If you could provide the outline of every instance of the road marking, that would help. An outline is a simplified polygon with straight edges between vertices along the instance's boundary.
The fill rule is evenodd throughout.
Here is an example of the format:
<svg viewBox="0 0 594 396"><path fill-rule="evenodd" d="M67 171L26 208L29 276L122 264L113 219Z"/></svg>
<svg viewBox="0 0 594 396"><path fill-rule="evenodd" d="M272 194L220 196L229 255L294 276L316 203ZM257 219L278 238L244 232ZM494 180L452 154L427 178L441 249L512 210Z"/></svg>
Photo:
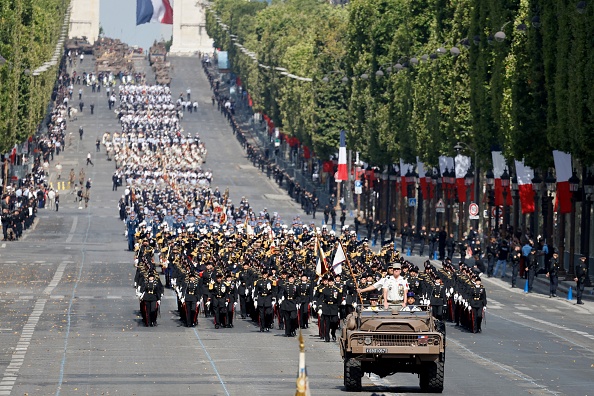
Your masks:
<svg viewBox="0 0 594 396"><path fill-rule="evenodd" d="M76 229L78 221L78 217L76 216L74 216L73 223L72 225L67 239L66 238L66 243L70 243L71 242L74 235L74 233Z"/></svg>
<svg viewBox="0 0 594 396"><path fill-rule="evenodd" d="M205 354L209 360L213 369L219 380L222 386L224 391L227 396L230 396L225 384L220 375L213 360L204 345L202 341L196 328L194 328L194 332Z"/></svg>
<svg viewBox="0 0 594 396"><path fill-rule="evenodd" d="M59 265L54 276L47 287L45 288L44 293L45 294L49 295L53 291L60 281L64 273L64 271L67 265L67 262L63 262L59 264Z"/></svg>
<svg viewBox="0 0 594 396"><path fill-rule="evenodd" d="M26 323L24 329L9 363L0 382L0 395L10 394L13 388L17 378L17 375L22 365L27 351L30 344L30 340L37 324L44 310L47 299L39 299L36 303L33 310Z"/></svg>

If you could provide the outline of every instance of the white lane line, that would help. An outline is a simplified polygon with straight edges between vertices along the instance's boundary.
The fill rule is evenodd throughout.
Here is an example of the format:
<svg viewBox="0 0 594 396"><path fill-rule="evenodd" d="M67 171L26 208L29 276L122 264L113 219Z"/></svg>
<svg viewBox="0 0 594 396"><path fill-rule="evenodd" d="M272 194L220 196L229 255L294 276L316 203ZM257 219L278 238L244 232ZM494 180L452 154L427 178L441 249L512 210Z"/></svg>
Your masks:
<svg viewBox="0 0 594 396"><path fill-rule="evenodd" d="M564 332L570 332L584 336L590 338L588 333L580 331L564 326L549 322L518 312L516 315L523 318L545 325L561 330ZM571 341L568 339L559 335L555 335L573 344L583 348L589 349L584 346ZM539 328L533 327L535 330ZM514 322L517 323L519 322Z"/></svg>
<svg viewBox="0 0 594 396"><path fill-rule="evenodd" d="M30 336L23 332L15 348L8 366L5 370L2 378L0 381L0 395L10 394L17 378L17 375L24 360L24 358L30 344ZM25 327L30 330L30 335L33 332L44 310L47 299L39 299L35 304L33 311L29 317Z"/></svg>
<svg viewBox="0 0 594 396"><path fill-rule="evenodd" d="M72 224L67 240L66 238L66 243L70 243L71 242L74 235L74 233L76 229L78 221L78 217L76 215L73 220L73 224Z"/></svg>
<svg viewBox="0 0 594 396"><path fill-rule="evenodd" d="M67 262L63 262L59 264L59 265L54 276L47 287L45 288L44 293L45 294L49 295L53 291L60 281L64 273L64 271L67 265Z"/></svg>

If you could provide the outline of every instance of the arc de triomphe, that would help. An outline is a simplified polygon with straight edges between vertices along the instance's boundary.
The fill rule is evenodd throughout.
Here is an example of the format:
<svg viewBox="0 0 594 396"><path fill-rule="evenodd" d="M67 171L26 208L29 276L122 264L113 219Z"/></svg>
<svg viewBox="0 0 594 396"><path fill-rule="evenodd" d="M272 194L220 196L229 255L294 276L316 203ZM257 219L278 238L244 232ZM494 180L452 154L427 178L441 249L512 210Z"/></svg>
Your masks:
<svg viewBox="0 0 594 396"><path fill-rule="evenodd" d="M205 19L205 13L203 4L199 1L195 0L174 0L172 5L173 9L173 24L172 29L173 41L170 53L174 55L192 55L197 51L208 52L212 52L212 39L206 34ZM99 34L100 8L100 0L72 0L72 7L69 31L69 38L86 36L91 44L95 42Z"/></svg>

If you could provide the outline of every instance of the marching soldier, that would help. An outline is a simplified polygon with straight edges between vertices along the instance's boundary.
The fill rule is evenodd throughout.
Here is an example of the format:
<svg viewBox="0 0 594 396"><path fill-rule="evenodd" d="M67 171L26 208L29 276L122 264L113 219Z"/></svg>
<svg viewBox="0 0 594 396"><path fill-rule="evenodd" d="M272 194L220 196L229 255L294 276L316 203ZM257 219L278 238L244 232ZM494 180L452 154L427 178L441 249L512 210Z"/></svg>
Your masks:
<svg viewBox="0 0 594 396"><path fill-rule="evenodd" d="M148 327L148 326L152 327L157 325L157 316L160 302L163 291L163 288L161 282L155 278L154 272L149 272L148 279L141 288L141 299L144 304L143 305L145 321L145 326Z"/></svg>
<svg viewBox="0 0 594 396"><path fill-rule="evenodd" d="M536 248L533 247L528 256L525 270L527 271L528 293L532 293L534 278L536 273L536 269L538 265L536 253Z"/></svg>
<svg viewBox="0 0 594 396"><path fill-rule="evenodd" d="M483 318L483 312L487 305L486 291L484 287L481 283L481 279L477 276L474 281L474 285L471 289L471 297L470 306L472 310L473 325L472 329L474 333L478 333L482 332L481 325Z"/></svg>
<svg viewBox="0 0 594 396"><path fill-rule="evenodd" d="M243 270L237 273L238 283L237 281L240 307L241 313L241 318L245 319L247 315L249 292L249 287L253 282L253 274L250 269L249 262L245 261L243 264Z"/></svg>
<svg viewBox="0 0 594 396"><path fill-rule="evenodd" d="M334 285L334 280L330 275L328 278L328 287L324 288L321 295L322 300L321 311L321 317L323 322L324 336L325 342L330 342L330 333L331 333L333 341L336 341L336 335L335 333L339 323L339 305L342 300L342 291Z"/></svg>
<svg viewBox="0 0 594 396"><path fill-rule="evenodd" d="M226 304L226 327L231 328L233 327L233 320L235 309L236 302L237 298L237 291L236 284L232 282L233 275L230 271L227 275L225 284L226 288L227 295Z"/></svg>
<svg viewBox="0 0 594 396"><path fill-rule="evenodd" d="M299 300L299 308L298 310L300 329L308 328L309 316L309 307L311 300L312 294L312 287L308 280L307 275L303 274L301 277L301 282L297 286L297 293Z"/></svg>
<svg viewBox="0 0 594 396"><path fill-rule="evenodd" d="M196 279L196 275L192 272L189 276L189 280L183 289L182 295L183 295L182 301L182 305L185 305L185 311L186 327L195 327L197 324L198 308L198 304L200 292L199 282Z"/></svg>
<svg viewBox="0 0 594 396"><path fill-rule="evenodd" d="M441 321L445 318L444 312L447 307L447 303L446 290L442 283L442 278L436 277L434 281L435 282L430 296L430 303L432 311L432 315L437 319Z"/></svg>
<svg viewBox="0 0 594 396"><path fill-rule="evenodd" d="M286 337L292 337L296 335L297 322L298 316L298 310L300 302L296 284L295 283L295 276L291 272L288 276L288 281L282 285L278 296L282 316L284 324L285 334Z"/></svg>
<svg viewBox="0 0 594 396"><path fill-rule="evenodd" d="M273 312L272 308L273 304L273 282L268 277L269 273L266 269L262 271L262 278L256 281L254 285L254 291L256 299L254 303L259 312L260 332L269 332L272 324L272 316Z"/></svg>
<svg viewBox="0 0 594 396"><path fill-rule="evenodd" d="M209 289L210 294L215 326L215 329L219 329L223 321L226 316L227 300L227 288L223 281L222 283L223 273L216 273L216 281L210 284Z"/></svg>

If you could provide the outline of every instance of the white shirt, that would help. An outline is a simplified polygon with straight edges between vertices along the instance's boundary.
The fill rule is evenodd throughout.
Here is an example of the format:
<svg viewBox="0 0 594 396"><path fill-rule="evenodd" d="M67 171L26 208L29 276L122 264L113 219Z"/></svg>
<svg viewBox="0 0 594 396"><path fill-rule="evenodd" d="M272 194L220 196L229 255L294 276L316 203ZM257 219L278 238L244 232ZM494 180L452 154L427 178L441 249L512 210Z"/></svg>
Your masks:
<svg viewBox="0 0 594 396"><path fill-rule="evenodd" d="M393 301L402 302L405 298L405 294L409 288L408 282L401 275L397 278L392 276L388 276L384 282L383 289L388 289L387 298L388 301Z"/></svg>

